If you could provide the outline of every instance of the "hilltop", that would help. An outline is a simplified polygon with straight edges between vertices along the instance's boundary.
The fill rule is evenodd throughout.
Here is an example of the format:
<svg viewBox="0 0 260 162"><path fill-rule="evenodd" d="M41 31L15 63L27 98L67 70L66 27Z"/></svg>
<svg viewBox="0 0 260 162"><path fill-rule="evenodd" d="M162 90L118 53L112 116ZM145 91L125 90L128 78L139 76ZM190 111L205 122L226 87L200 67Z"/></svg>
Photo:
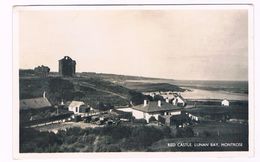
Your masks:
<svg viewBox="0 0 260 162"><path fill-rule="evenodd" d="M77 74L83 77L92 77L99 78L110 81L117 82L122 82L130 80L139 80L137 81L144 80L174 80L172 79L166 79L150 77L136 76L127 75L113 74L103 73L87 72L81 72L83 73L79 73Z"/></svg>

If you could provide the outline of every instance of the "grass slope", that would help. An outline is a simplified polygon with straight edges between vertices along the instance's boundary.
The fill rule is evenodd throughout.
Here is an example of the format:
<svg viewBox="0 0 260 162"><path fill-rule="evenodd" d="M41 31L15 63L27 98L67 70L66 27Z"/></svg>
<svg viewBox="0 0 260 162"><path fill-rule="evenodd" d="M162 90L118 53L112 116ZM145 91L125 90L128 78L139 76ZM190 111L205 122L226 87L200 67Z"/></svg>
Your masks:
<svg viewBox="0 0 260 162"><path fill-rule="evenodd" d="M45 90L46 90L48 99L54 104L61 102L62 98L64 101L79 100L84 101L95 108L100 103L113 106L118 106L127 105L130 100L137 104L142 103L144 96L140 93L133 90L130 90L126 88L108 81L103 80L98 78L80 78L82 77L68 78L54 77L42 78L36 77L24 78L20 77L20 99L23 99L36 97L40 97Z"/></svg>
<svg viewBox="0 0 260 162"><path fill-rule="evenodd" d="M178 86L167 83L153 83L137 82L128 82L124 84L124 86L130 89L131 89L142 92L146 92L163 91L172 91L183 92L186 90L184 89L183 89Z"/></svg>

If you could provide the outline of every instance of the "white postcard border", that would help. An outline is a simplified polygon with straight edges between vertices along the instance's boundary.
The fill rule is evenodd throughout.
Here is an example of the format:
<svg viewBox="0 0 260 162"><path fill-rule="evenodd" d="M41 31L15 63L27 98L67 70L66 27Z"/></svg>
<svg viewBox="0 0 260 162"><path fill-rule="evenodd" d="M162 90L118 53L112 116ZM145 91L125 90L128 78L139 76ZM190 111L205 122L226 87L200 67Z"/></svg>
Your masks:
<svg viewBox="0 0 260 162"><path fill-rule="evenodd" d="M253 51L254 45L253 36L254 38L253 27L253 5L215 5L211 6L207 5L197 5L171 6L161 5L155 6L147 5L149 6L77 6L70 8L72 6L61 6L60 10L61 9L75 9L79 8L90 9L108 9L136 9L134 8L142 9L142 7L146 8L152 7L149 9L172 9L177 7L179 9L197 9L197 7L200 9L210 9L214 8L219 9L222 7L226 9L248 9L249 21L248 25L249 33L249 47L248 60L249 62L248 67L249 81L248 79L249 87L249 151L233 152L234 151L220 152L151 152L133 152L125 153L127 152L119 153L53 153L19 153L19 77L18 73L19 65L19 30L18 25L19 17L17 16L17 12L21 7L14 8L13 17L13 70L12 68L13 76L13 153L14 159L31 159L70 158L88 158L92 159L121 158L162 158L189 157L250 157L254 156L254 147L255 149L254 140L254 84L254 56ZM29 9L35 9L37 10L42 8L44 10L49 7L49 9L59 8L59 6L30 6L26 7L25 5L26 10Z"/></svg>

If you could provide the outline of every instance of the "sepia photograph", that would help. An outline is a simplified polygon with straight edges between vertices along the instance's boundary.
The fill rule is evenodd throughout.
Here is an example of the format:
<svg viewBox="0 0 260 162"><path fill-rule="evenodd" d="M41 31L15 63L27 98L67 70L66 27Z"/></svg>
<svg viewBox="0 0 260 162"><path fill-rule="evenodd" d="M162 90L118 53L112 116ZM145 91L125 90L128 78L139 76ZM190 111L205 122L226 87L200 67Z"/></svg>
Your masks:
<svg viewBox="0 0 260 162"><path fill-rule="evenodd" d="M246 152L252 151L251 134L251 118L250 113L253 109L250 96L251 92L249 86L252 82L249 71L252 53L250 36L252 9L250 5L241 5L237 6L227 5L162 5L94 6L17 6L13 7L14 69L17 78L15 83L14 107L13 116L15 136L15 144L19 154L30 153L78 153L111 152L115 153L148 152Z"/></svg>

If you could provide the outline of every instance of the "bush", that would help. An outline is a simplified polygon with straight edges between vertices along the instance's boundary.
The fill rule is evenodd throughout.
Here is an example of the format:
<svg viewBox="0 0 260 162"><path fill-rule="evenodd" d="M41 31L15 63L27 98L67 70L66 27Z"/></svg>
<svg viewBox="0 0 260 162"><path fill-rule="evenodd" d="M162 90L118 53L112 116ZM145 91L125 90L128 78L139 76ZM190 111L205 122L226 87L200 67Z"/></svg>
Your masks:
<svg viewBox="0 0 260 162"><path fill-rule="evenodd" d="M177 130L176 137L179 138L193 137L194 136L194 132L192 128L190 127L187 127L183 128L177 128Z"/></svg>
<svg viewBox="0 0 260 162"><path fill-rule="evenodd" d="M95 151L96 152L121 152L121 148L120 150L119 146L115 145L105 145L101 144L103 145L99 145Z"/></svg>
<svg viewBox="0 0 260 162"><path fill-rule="evenodd" d="M152 143L157 141L163 138L163 134L162 131L154 127L140 126L141 127L136 127L133 129L132 136L133 142L137 144L139 147L143 147L150 146Z"/></svg>
<svg viewBox="0 0 260 162"><path fill-rule="evenodd" d="M159 100L163 101L164 100L163 96L157 95L154 96L154 101L158 101Z"/></svg>
<svg viewBox="0 0 260 162"><path fill-rule="evenodd" d="M95 140L96 139L96 135L92 134L88 135L85 135L78 137L77 141L84 144L93 144L93 143Z"/></svg>
<svg viewBox="0 0 260 162"><path fill-rule="evenodd" d="M47 132L40 132L33 129L25 129L23 128L20 134L20 152L80 152L78 151L89 152L95 151L102 152L113 152L128 151L132 150L139 151L137 150L144 151L149 146L158 141L166 137L166 138L170 137L171 131L169 127L162 127L144 126L146 125L138 126L131 126L119 125L117 126L107 126L103 127L82 129L80 128L70 128L65 131L60 131L56 134ZM186 133L189 132L187 128Z"/></svg>
<svg viewBox="0 0 260 162"><path fill-rule="evenodd" d="M147 121L144 119L134 119L134 121L132 122L139 124L147 124Z"/></svg>
<svg viewBox="0 0 260 162"><path fill-rule="evenodd" d="M75 135L72 135L65 137L64 143L68 144L72 144L76 142L78 138L78 137L75 136Z"/></svg>
<svg viewBox="0 0 260 162"><path fill-rule="evenodd" d="M129 92L130 99L134 105L138 105L143 103L145 97L142 93L131 90Z"/></svg>
<svg viewBox="0 0 260 162"><path fill-rule="evenodd" d="M119 125L116 126L112 125L110 126L105 126L102 130L101 136L102 135L108 135L112 137L112 138L117 140L120 139L129 137L131 134L131 128L127 126Z"/></svg>
<svg viewBox="0 0 260 162"><path fill-rule="evenodd" d="M54 152L58 151L58 146L62 144L63 142L61 138L60 138L52 132L40 132L33 129L23 128L21 128L20 133L20 152L50 152L50 151Z"/></svg>
<svg viewBox="0 0 260 162"><path fill-rule="evenodd" d="M162 131L165 138L171 138L172 136L171 132L172 134L170 127L168 126L164 126L163 128L162 126Z"/></svg>
<svg viewBox="0 0 260 162"><path fill-rule="evenodd" d="M212 134L208 131L204 130L202 134L204 138L205 137L210 137L211 135Z"/></svg>
<svg viewBox="0 0 260 162"><path fill-rule="evenodd" d="M157 121L155 117L153 116L152 115L149 119L149 123Z"/></svg>

